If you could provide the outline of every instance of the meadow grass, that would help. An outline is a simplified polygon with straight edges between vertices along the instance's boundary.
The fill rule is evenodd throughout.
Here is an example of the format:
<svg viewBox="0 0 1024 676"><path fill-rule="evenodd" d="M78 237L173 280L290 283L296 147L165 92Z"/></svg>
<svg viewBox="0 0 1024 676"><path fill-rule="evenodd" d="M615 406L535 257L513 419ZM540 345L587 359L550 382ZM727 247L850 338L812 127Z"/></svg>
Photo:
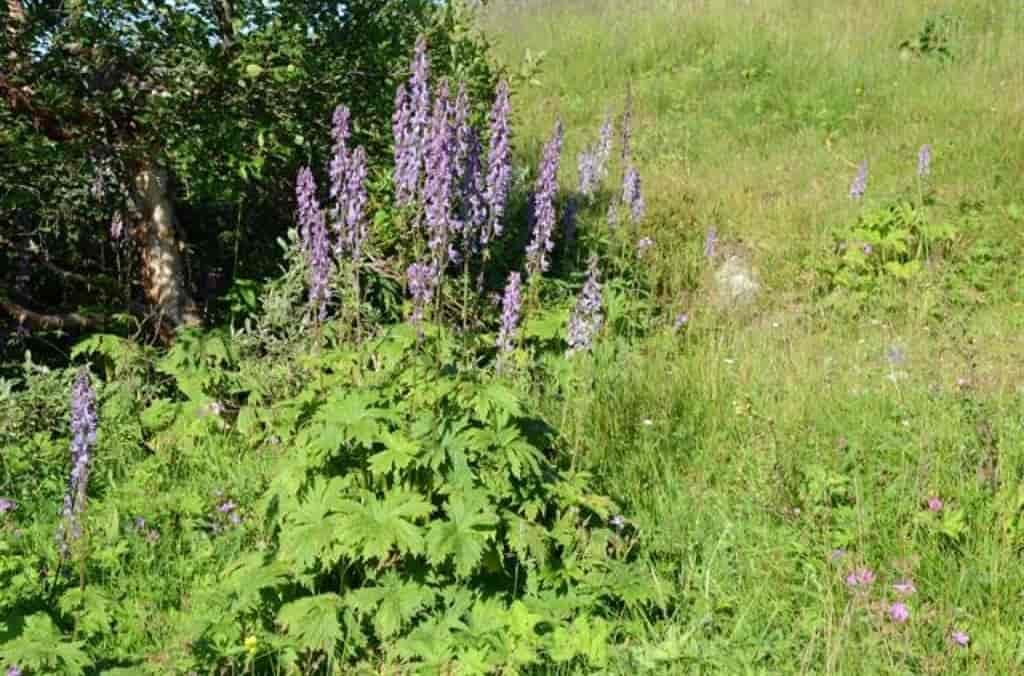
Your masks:
<svg viewBox="0 0 1024 676"><path fill-rule="evenodd" d="M621 111L627 85L634 98L634 150L649 210L640 232L657 242L650 267L659 304L692 317L681 338L665 330L628 346L609 346L597 356L591 382L570 401L538 400L561 418L580 460L599 474L606 490L623 501L660 562L672 562L675 578L657 580L682 594L669 619L651 624L651 648L669 673L1019 673L1023 667L1024 425L1019 251L1024 214L1024 4L1009 2L893 3L870 0L844 3L540 0L492 5L482 16L483 26L510 72L520 72L527 52L544 55L532 84L522 78L515 97L519 153L533 160L557 116L568 130L562 184L575 186L575 154L595 139L606 110ZM823 300L821 262L831 256L834 226L853 223L866 207L917 195L917 148L934 144L928 219L955 224L954 243L909 280L881 279L865 302L847 303L841 288ZM710 267L700 256L705 228L714 224L725 242L753 262L765 287L754 308L736 314L710 304ZM949 54L898 48L921 35L930 18L946 37ZM864 204L849 199L848 188L862 158L869 161L870 175ZM867 589L848 586L846 575L866 566L877 576ZM893 621L890 610L899 601L911 611L906 623ZM904 597L891 585L912 579L917 591ZM606 228L598 214L589 216L584 229ZM951 641L954 630L970 635L968 647Z"/></svg>

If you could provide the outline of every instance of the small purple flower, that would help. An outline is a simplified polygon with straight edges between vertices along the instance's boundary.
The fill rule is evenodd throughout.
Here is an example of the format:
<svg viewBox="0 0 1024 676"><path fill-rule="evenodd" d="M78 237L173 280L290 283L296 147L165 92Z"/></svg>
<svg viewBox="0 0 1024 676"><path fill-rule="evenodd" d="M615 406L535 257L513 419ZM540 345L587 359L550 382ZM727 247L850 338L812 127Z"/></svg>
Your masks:
<svg viewBox="0 0 1024 676"><path fill-rule="evenodd" d="M674 330L677 331L683 328L688 324L689 320L689 316L687 312L683 312L678 314L674 321L673 326Z"/></svg>
<svg viewBox="0 0 1024 676"><path fill-rule="evenodd" d="M846 584L852 588L869 586L875 581L875 575L873 571L867 568L859 568L848 574L846 578Z"/></svg>
<svg viewBox="0 0 1024 676"><path fill-rule="evenodd" d="M959 646L964 647L968 646L970 643L970 639L969 635L965 632L958 630L954 630L951 634L950 639L951 637L952 642Z"/></svg>
<svg viewBox="0 0 1024 676"><path fill-rule="evenodd" d="M868 162L865 160L860 163L858 168L858 172L850 188L849 194L852 199L857 200L861 199L865 193L868 176Z"/></svg>
<svg viewBox="0 0 1024 676"><path fill-rule="evenodd" d="M23 673L19 666L15 665L9 665L6 671L6 676L22 676Z"/></svg>
<svg viewBox="0 0 1024 676"><path fill-rule="evenodd" d="M489 115L489 136L486 184L484 197L488 207L488 225L481 231L481 243L486 246L490 240L502 236L502 221L511 183L511 153L509 116L510 112L509 89L507 82L503 80L497 86L495 101Z"/></svg>
<svg viewBox="0 0 1024 676"><path fill-rule="evenodd" d="M8 498L0 498L0 514L4 514L8 512L13 511L16 507L16 503Z"/></svg>
<svg viewBox="0 0 1024 676"><path fill-rule="evenodd" d="M654 241L649 237L644 237L637 242L637 250L639 255L645 255L646 251L654 245Z"/></svg>
<svg viewBox="0 0 1024 676"><path fill-rule="evenodd" d="M919 178L923 178L930 174L930 168L932 149L930 144L925 144L921 146L918 155L918 159L917 174Z"/></svg>
<svg viewBox="0 0 1024 676"><path fill-rule="evenodd" d="M942 499L937 496L933 496L928 498L927 503L928 510L932 512L938 512L942 511L944 507L944 503Z"/></svg>
<svg viewBox="0 0 1024 676"><path fill-rule="evenodd" d="M842 548L838 548L832 550L829 555L829 560L834 563L838 561L844 557L846 552Z"/></svg>
<svg viewBox="0 0 1024 676"><path fill-rule="evenodd" d="M236 526L240 525L241 521L241 515L237 512L233 511L229 516L229 520L232 524Z"/></svg>
<svg viewBox="0 0 1024 676"><path fill-rule="evenodd" d="M908 607L903 602L894 602L889 609L889 615L892 621L899 624L906 623L909 618L910 614Z"/></svg>
<svg viewBox="0 0 1024 676"><path fill-rule="evenodd" d="M141 516L137 516L134 520L134 526L137 531L141 531L145 529L146 525L146 520Z"/></svg>
<svg viewBox="0 0 1024 676"><path fill-rule="evenodd" d="M515 337L520 317L521 305L521 276L519 272L512 272L509 276L502 302L502 322L497 341L497 348L503 352L508 352L515 348Z"/></svg>
<svg viewBox="0 0 1024 676"><path fill-rule="evenodd" d="M598 260L596 256L591 256L588 267L588 276L569 321L568 334L569 354L579 351L589 350L602 326L603 321L601 288L599 282Z"/></svg>
<svg viewBox="0 0 1024 676"><path fill-rule="evenodd" d="M533 238L527 249L527 269L530 276L542 274L547 271L550 265L548 256L555 246L552 237L556 221L555 198L558 188L558 174L563 136L562 122L558 120L551 138L544 148L543 157L536 185L534 201L534 219L535 225Z"/></svg>
<svg viewBox="0 0 1024 676"><path fill-rule="evenodd" d="M237 508L237 504L232 500L227 500L218 506L218 511L225 514L235 511Z"/></svg>
<svg viewBox="0 0 1024 676"><path fill-rule="evenodd" d="M870 256L873 252L873 248L871 244L869 243L865 243L862 247L862 251L866 256Z"/></svg>
<svg viewBox="0 0 1024 676"><path fill-rule="evenodd" d="M904 595L909 595L916 592L916 588L914 584L911 580L903 580L892 585L894 590L899 594Z"/></svg>
<svg viewBox="0 0 1024 676"><path fill-rule="evenodd" d="M704 256L709 259L714 257L718 240L718 234L717 229L714 225L708 228L705 236L704 249Z"/></svg>

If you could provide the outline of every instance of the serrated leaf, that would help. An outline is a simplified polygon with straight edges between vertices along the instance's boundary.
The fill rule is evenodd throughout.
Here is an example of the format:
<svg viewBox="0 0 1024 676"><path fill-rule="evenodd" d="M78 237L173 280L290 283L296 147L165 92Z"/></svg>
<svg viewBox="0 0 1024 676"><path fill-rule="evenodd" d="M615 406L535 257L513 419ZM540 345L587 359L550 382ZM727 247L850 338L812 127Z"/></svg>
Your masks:
<svg viewBox="0 0 1024 676"><path fill-rule="evenodd" d="M368 460L371 472L377 477L393 472L404 469L411 464L418 454L421 446L414 441L400 435L391 433L385 436L385 450L371 456Z"/></svg>
<svg viewBox="0 0 1024 676"><path fill-rule="evenodd" d="M382 500L367 494L362 504L354 502L347 505L347 513L342 517L345 536L351 540L351 549L364 559L384 559L394 548L404 553L420 554L423 548L421 529L415 522L429 516L433 509L431 505L424 497L412 490L396 489L387 493Z"/></svg>
<svg viewBox="0 0 1024 676"><path fill-rule="evenodd" d="M12 640L0 646L0 664L11 665L16 664L35 673L57 673L75 676L84 673L85 668L92 665L92 661L82 649L82 642L74 641L67 641L48 615L44 613L36 613L26 618L19 634Z"/></svg>
<svg viewBox="0 0 1024 676"><path fill-rule="evenodd" d="M339 643L343 636L339 615L343 605L341 597L333 593L327 593L300 599L284 605L277 614L276 622L283 628L286 633L297 641L301 650L318 650L331 654L333 647Z"/></svg>
<svg viewBox="0 0 1024 676"><path fill-rule="evenodd" d="M377 635L381 638L389 638L395 635L423 609L433 601L435 595L432 589L413 582L404 582L392 573L385 578L380 586L366 587L349 593L346 597L346 602L363 615L371 616Z"/></svg>
<svg viewBox="0 0 1024 676"><path fill-rule="evenodd" d="M429 558L437 565L450 558L454 559L456 573L460 578L470 575L481 559L486 544L492 537L497 521L494 508L484 491L470 490L453 493L448 499L445 509L447 518L432 525L427 538L427 549Z"/></svg>

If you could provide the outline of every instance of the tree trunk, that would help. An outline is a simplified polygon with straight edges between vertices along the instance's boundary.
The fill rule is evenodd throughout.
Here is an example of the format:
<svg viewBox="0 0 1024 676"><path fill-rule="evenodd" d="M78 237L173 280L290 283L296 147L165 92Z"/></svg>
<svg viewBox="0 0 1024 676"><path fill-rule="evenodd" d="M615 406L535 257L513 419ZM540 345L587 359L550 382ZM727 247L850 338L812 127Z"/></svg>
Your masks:
<svg viewBox="0 0 1024 676"><path fill-rule="evenodd" d="M166 170L155 162L148 160L139 163L135 168L133 182L137 204L141 213L141 222L135 230L135 237L141 250L142 266L142 284L145 295L157 314L163 338L169 340L174 330L184 326L196 325L201 321L197 307L188 290L185 279L184 245L178 238L175 227L173 207L168 191L168 178Z"/></svg>

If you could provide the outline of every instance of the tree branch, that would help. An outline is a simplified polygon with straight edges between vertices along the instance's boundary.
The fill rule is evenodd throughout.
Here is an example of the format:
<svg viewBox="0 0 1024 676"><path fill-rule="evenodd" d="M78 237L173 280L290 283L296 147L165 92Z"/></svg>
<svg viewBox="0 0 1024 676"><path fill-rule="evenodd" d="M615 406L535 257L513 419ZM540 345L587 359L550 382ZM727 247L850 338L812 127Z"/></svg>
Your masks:
<svg viewBox="0 0 1024 676"><path fill-rule="evenodd" d="M19 323L41 329L63 329L94 330L101 329L111 323L111 319L103 315L84 315L77 313L55 314L48 314L38 313L15 303L0 298L0 308L15 318Z"/></svg>
<svg viewBox="0 0 1024 676"><path fill-rule="evenodd" d="M213 13L217 21L223 45L225 51L232 49L235 39L234 26L233 22L234 16L234 7L233 0L211 0Z"/></svg>

